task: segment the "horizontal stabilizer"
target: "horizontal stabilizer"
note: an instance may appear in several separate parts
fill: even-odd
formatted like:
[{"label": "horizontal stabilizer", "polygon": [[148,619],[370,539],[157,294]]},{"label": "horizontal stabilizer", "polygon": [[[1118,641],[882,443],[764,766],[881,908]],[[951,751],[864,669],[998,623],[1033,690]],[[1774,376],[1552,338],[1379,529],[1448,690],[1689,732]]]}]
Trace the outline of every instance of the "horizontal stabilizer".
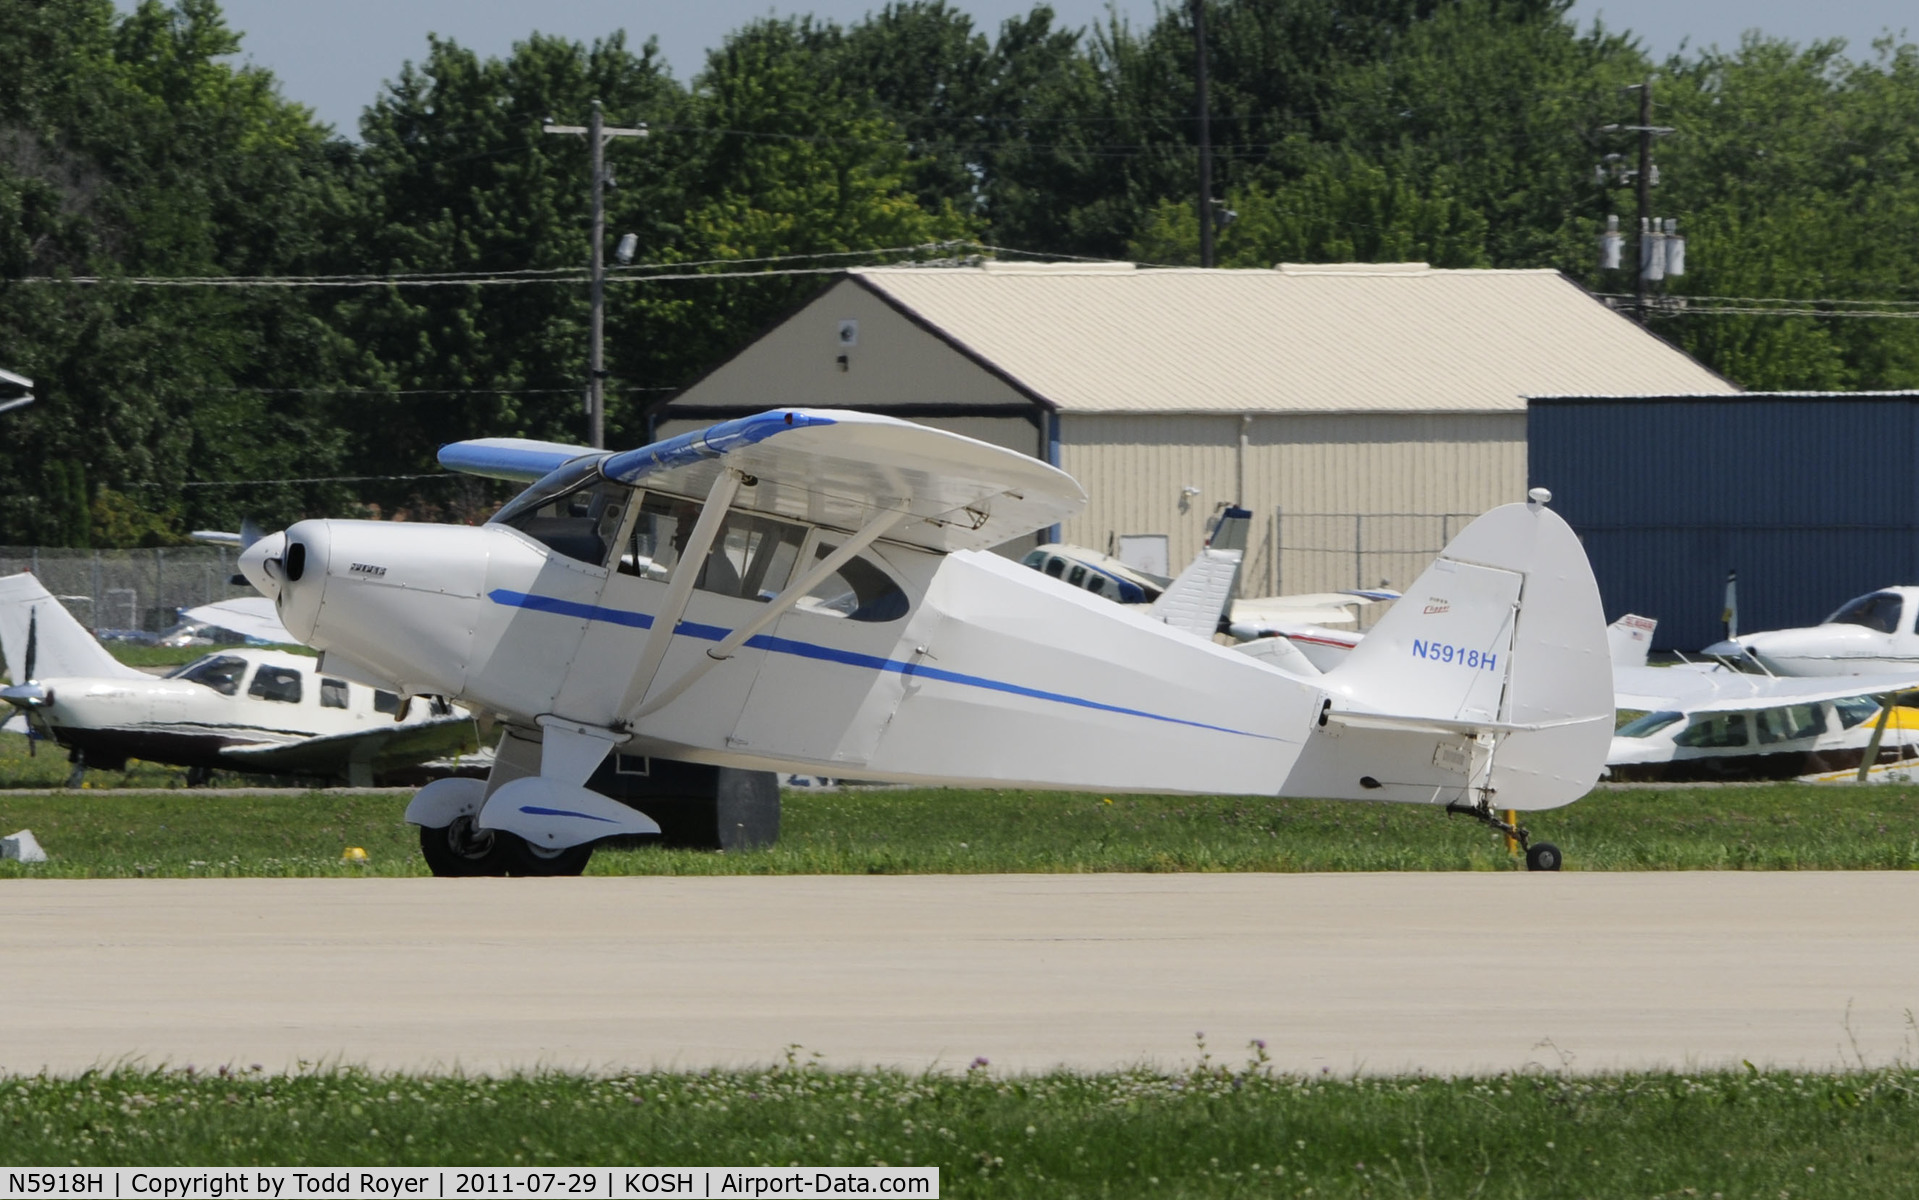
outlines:
[{"label": "horizontal stabilizer", "polygon": [[447,444],[439,450],[438,461],[448,470],[485,477],[532,483],[568,462],[581,456],[606,454],[586,447],[529,439],[497,437],[476,439]]},{"label": "horizontal stabilizer", "polygon": [[1334,710],[1327,713],[1329,722],[1351,728],[1437,734],[1465,734],[1531,732],[1579,724],[1582,719],[1575,718],[1562,720],[1519,724],[1490,720],[1449,720],[1425,716],[1404,716],[1376,713],[1342,712]]}]

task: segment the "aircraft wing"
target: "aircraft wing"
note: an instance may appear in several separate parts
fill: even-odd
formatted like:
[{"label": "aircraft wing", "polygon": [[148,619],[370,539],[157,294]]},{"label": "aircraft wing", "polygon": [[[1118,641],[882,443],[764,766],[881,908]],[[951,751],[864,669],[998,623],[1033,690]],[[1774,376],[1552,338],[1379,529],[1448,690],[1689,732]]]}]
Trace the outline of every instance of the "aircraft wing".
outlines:
[{"label": "aircraft wing", "polygon": [[69,677],[148,679],[152,677],[115,659],[31,573],[22,573],[0,578],[0,648],[16,683],[25,683],[30,674],[35,679]]},{"label": "aircraft wing", "polygon": [[838,529],[857,529],[882,512],[905,505],[914,518],[896,526],[887,538],[939,552],[984,549],[1076,515],[1086,504],[1085,491],[1067,474],[1030,456],[970,438],[891,417],[846,410],[782,409],[734,420],[606,458],[601,471],[609,479],[689,496],[704,496],[725,467],[735,468],[756,481],[739,489],[733,506],[798,519]]},{"label": "aircraft wing", "polygon": [[1767,686],[1746,697],[1727,697],[1684,708],[1688,714],[1745,711],[1796,704],[1807,704],[1862,696],[1877,697],[1919,689],[1919,674],[1834,677],[1789,677],[1765,680]]},{"label": "aircraft wing", "polygon": [[467,440],[442,447],[437,458],[446,469],[474,475],[523,482],[534,482],[569,461],[587,455],[606,456],[607,452],[573,445],[522,438],[496,437]]},{"label": "aircraft wing", "polygon": [[184,615],[191,620],[221,627],[258,640],[278,644],[298,644],[278,616],[273,601],[263,596],[254,595],[200,606],[185,610]]},{"label": "aircraft wing", "polygon": [[345,776],[351,762],[367,762],[377,771],[474,751],[478,746],[477,724],[469,716],[428,722],[382,723],[365,730],[282,743],[262,743],[225,747],[219,754],[233,769],[250,772]]}]

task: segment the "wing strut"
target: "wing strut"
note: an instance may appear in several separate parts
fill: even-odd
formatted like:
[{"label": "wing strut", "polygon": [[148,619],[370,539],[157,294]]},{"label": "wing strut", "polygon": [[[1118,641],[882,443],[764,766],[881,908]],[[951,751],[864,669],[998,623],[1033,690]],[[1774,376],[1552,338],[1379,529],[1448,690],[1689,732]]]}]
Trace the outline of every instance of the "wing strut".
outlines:
[{"label": "wing strut", "polygon": [[907,507],[881,512],[844,543],[798,578],[790,583],[752,620],[735,630],[717,645],[707,650],[706,659],[685,672],[659,695],[646,703],[631,719],[637,721],[669,704],[720,662],[729,658],[751,638],[769,626],[818,585],[866,547],[911,515]]},{"label": "wing strut", "polygon": [[688,605],[703,563],[717,537],[730,505],[743,479],[743,474],[733,467],[721,471],[708,493],[700,515],[677,561],[667,596],[653,623],[638,666],[614,715],[615,719],[643,698],[657,675],[678,624]]}]

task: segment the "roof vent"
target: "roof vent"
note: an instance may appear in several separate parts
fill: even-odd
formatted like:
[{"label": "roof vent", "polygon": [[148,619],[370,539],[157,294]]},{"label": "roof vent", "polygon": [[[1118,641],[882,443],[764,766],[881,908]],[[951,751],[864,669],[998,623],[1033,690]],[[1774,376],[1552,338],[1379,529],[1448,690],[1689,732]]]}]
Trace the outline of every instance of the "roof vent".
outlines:
[{"label": "roof vent", "polygon": [[1136,269],[1135,263],[1119,261],[1065,262],[1046,263],[987,259],[981,263],[981,267],[986,273],[1001,274],[1112,274],[1133,273]]},{"label": "roof vent", "polygon": [[1282,263],[1276,264],[1275,269],[1284,275],[1388,275],[1397,276],[1430,274],[1432,269],[1427,262],[1399,262],[1395,263],[1346,263],[1308,264]]}]

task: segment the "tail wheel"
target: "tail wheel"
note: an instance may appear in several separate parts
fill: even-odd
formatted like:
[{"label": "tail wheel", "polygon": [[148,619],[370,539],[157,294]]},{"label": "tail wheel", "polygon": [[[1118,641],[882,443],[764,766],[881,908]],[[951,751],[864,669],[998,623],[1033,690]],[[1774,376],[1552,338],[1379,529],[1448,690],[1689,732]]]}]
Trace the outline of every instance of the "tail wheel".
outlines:
[{"label": "tail wheel", "polygon": [[440,877],[496,876],[507,874],[512,843],[520,841],[510,835],[478,827],[471,815],[461,815],[446,827],[420,827],[420,841],[422,854],[433,875]]},{"label": "tail wheel", "polygon": [[1526,862],[1528,871],[1559,871],[1564,857],[1556,845],[1546,842],[1533,842],[1528,847],[1526,853]]},{"label": "tail wheel", "polygon": [[518,876],[577,876],[582,874],[592,855],[593,847],[589,844],[557,849],[539,847],[518,836],[502,832],[495,836],[506,845],[506,874]]}]

